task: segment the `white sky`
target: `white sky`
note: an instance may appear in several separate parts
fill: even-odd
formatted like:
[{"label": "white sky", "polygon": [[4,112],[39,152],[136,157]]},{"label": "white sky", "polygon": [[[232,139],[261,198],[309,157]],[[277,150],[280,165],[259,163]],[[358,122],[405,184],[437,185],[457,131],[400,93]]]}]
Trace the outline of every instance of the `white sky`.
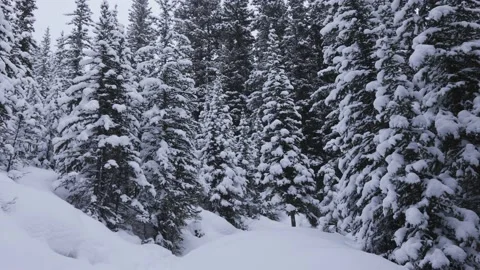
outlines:
[{"label": "white sky", "polygon": [[[35,13],[36,20],[35,25],[36,30],[34,35],[38,42],[40,40],[48,26],[50,27],[52,38],[54,43],[62,30],[68,33],[69,27],[65,24],[71,19],[64,15],[70,13],[75,9],[75,0],[37,0],[37,6],[38,8]],[[127,25],[128,19],[128,13],[131,6],[131,0],[108,0],[111,6],[118,5],[119,17],[120,21],[125,25]],[[90,7],[94,13],[93,18],[94,22],[98,21],[99,11],[102,0],[88,0]],[[153,6],[154,0],[150,0]]]}]

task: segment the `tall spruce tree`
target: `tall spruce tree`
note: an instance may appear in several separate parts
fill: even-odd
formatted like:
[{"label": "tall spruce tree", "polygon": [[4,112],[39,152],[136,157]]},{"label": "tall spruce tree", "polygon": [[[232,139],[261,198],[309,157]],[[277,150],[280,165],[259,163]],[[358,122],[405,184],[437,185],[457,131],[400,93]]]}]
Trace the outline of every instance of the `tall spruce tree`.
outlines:
[{"label": "tall spruce tree", "polygon": [[12,99],[12,93],[14,93],[15,76],[17,72],[17,68],[12,59],[11,52],[14,45],[14,36],[11,22],[8,16],[11,12],[11,7],[7,5],[3,0],[0,3],[0,78],[0,132],[5,135],[0,136],[0,165],[2,169],[6,169],[8,162],[7,158],[10,153],[10,145],[5,134],[9,132],[7,124],[12,117],[15,99]]},{"label": "tall spruce tree", "polygon": [[[141,95],[144,90],[140,84],[140,82],[146,77],[151,76],[152,73],[156,68],[154,61],[150,61],[155,57],[155,43],[158,33],[153,24],[156,19],[153,14],[148,0],[134,0],[132,4],[129,15],[129,24],[127,29],[128,45],[131,52],[131,62],[134,70],[131,79],[131,81]],[[129,113],[136,114],[135,118],[142,119],[141,113],[148,109],[140,96],[138,100],[132,98],[132,106],[137,109]],[[142,137],[140,126],[136,133],[138,138]]]},{"label": "tall spruce tree", "polygon": [[66,104],[63,104],[63,99],[66,98],[63,94],[70,84],[70,80],[68,57],[69,54],[67,46],[67,38],[62,30],[56,41],[56,49],[49,61],[50,63],[50,71],[49,80],[44,82],[48,88],[45,93],[45,107],[46,139],[46,160],[48,160],[51,168],[55,169],[54,139],[59,136],[58,127],[60,119],[67,113]]},{"label": "tall spruce tree", "polygon": [[[286,30],[288,26],[288,9],[284,0],[255,0],[253,3],[256,10],[255,18],[252,23],[252,30],[257,32],[253,50],[253,55],[255,59],[253,69],[247,82],[247,90],[250,94],[248,98],[248,107],[251,112],[255,114],[258,113],[257,109],[259,108],[262,102],[261,93],[262,88],[267,76],[267,68],[266,66],[267,60],[268,42],[270,29],[274,29],[280,41],[279,42],[280,55],[285,55],[285,46],[284,39]],[[285,59],[281,58],[282,64]]]},{"label": "tall spruce tree", "polygon": [[[252,54],[254,59],[252,71],[246,83],[246,91],[249,95],[247,99],[247,117],[251,120],[249,124],[251,128],[249,134],[249,139],[258,151],[263,143],[262,139],[264,136],[261,120],[263,116],[263,112],[260,108],[263,102],[262,93],[263,85],[267,79],[267,64],[268,40],[270,29],[274,29],[279,41],[279,45],[280,55],[285,55],[284,40],[285,32],[288,25],[287,8],[285,1],[279,0],[258,0],[251,2],[254,4],[255,14],[252,24],[252,31],[256,31],[256,37],[254,42]],[[255,159],[255,167],[258,167],[260,160],[260,154]],[[284,63],[284,58],[282,57],[281,62]],[[254,178],[258,181],[258,177]]]},{"label": "tall spruce tree", "polygon": [[51,39],[50,28],[47,28],[42,39],[35,56],[34,62],[33,69],[35,75],[35,79],[37,82],[40,89],[40,93],[43,99],[47,98],[49,87],[49,83],[51,82],[52,70],[53,67],[52,62]]},{"label": "tall spruce tree", "polygon": [[302,116],[302,128],[304,136],[301,147],[303,153],[307,155],[311,161],[316,177],[316,182],[321,185],[321,176],[318,172],[321,165],[329,159],[323,149],[325,142],[321,129],[323,125],[325,116],[328,111],[327,107],[322,105],[322,110],[317,110],[314,108],[315,100],[312,96],[319,88],[332,79],[327,77],[321,78],[317,73],[324,68],[323,59],[323,42],[320,32],[321,21],[324,12],[321,8],[321,3],[299,0],[289,0],[290,14],[285,38],[286,48],[286,70],[295,92],[295,103],[299,108],[299,112]]},{"label": "tall spruce tree", "polygon": [[[467,1],[459,5],[451,1],[442,1],[436,2],[422,1],[414,2],[402,1],[395,9],[396,29],[399,40],[394,44],[408,45],[414,49],[408,56],[409,64],[415,73],[411,78],[418,102],[413,105],[416,115],[412,118],[407,114],[395,115],[390,122],[409,131],[400,133],[405,137],[404,145],[397,146],[398,150],[392,155],[389,168],[394,169],[395,176],[385,186],[389,188],[388,210],[392,211],[399,227],[395,233],[395,247],[389,257],[396,262],[415,269],[477,269],[479,265],[478,252],[474,251],[478,246],[479,219],[477,205],[469,203],[478,193],[472,181],[478,171],[478,163],[470,158],[478,155],[478,142],[473,127],[478,120],[475,116],[475,103],[478,98],[478,79],[472,75],[478,71],[478,64],[472,64],[477,61],[479,27],[472,27],[478,19],[478,3]],[[400,85],[396,92],[407,93],[406,88]],[[402,52],[401,48],[395,51]]]},{"label": "tall spruce tree", "polygon": [[8,118],[8,107],[6,98],[5,93],[10,86],[11,88],[11,80],[7,71],[8,66],[10,61],[9,56],[12,44],[11,44],[13,37],[11,31],[11,27],[10,23],[6,18],[4,12],[5,8],[0,1],[0,20],[2,33],[1,31],[0,35],[2,43],[0,58],[2,68],[1,73],[1,78],[2,84],[0,95],[0,126],[3,126],[4,121]]},{"label": "tall spruce tree", "polygon": [[153,202],[148,207],[153,214],[154,224],[158,234],[157,242],[177,254],[181,253],[182,229],[186,224],[187,219],[195,218],[197,214],[196,206],[200,195],[200,186],[197,180],[199,162],[196,153],[194,140],[198,124],[192,119],[193,103],[195,99],[194,82],[189,71],[191,64],[189,57],[191,49],[188,38],[176,31],[177,20],[174,16],[175,9],[179,2],[170,0],[156,0],[160,7],[160,12],[157,22],[157,30],[160,35],[153,47],[155,56],[144,64],[158,67],[140,82],[145,100],[147,110],[143,113],[141,145],[142,151],[143,168],[147,178],[155,187],[158,192]]},{"label": "tall spruce tree", "polygon": [[[259,119],[248,119],[248,114],[244,111],[241,115],[239,126],[236,127],[237,135],[235,136],[236,152],[237,152],[238,164],[244,171],[247,182],[243,199],[244,200],[246,215],[250,217],[257,217],[262,212],[260,192],[260,189],[258,184],[259,180],[257,169],[259,162],[259,154],[261,138],[256,137],[260,137],[258,132],[252,137],[252,129],[251,125],[259,125],[260,123]],[[261,128],[255,128],[256,130]]]},{"label": "tall spruce tree", "polygon": [[181,2],[180,7],[176,12],[176,16],[183,22],[178,25],[180,33],[184,35],[190,40],[193,50],[190,55],[192,62],[192,70],[195,83],[197,99],[196,103],[197,108],[193,114],[197,120],[203,108],[207,91],[206,86],[212,82],[215,77],[215,72],[210,69],[213,65],[213,61],[218,50],[219,46],[219,25],[221,0],[186,0]]},{"label": "tall spruce tree", "polygon": [[92,49],[87,60],[81,62],[80,70],[84,69],[83,65],[89,65],[88,73],[75,80],[76,84],[67,89],[67,93],[77,99],[76,93],[82,93],[80,102],[72,109],[71,113],[63,118],[59,126],[61,137],[56,140],[57,164],[61,176],[57,184],[66,188],[70,191],[68,200],[78,208],[107,225],[110,229],[129,228],[139,223],[149,222],[149,214],[138,198],[148,195],[155,195],[154,189],[147,181],[139,164],[140,160],[134,146],[134,137],[131,132],[132,121],[129,114],[128,96],[135,95],[135,90],[128,84],[129,66],[124,34],[119,27],[115,11],[110,10],[107,1],[102,1],[100,18],[95,28],[95,38]]},{"label": "tall spruce tree", "polygon": [[[306,114],[306,118],[303,122],[304,126],[304,135],[305,137],[302,148],[312,161],[312,168],[316,169],[317,195],[321,201],[320,208],[320,213],[319,226],[328,231],[336,231],[338,216],[335,198],[338,190],[337,186],[341,173],[338,167],[338,158],[341,153],[337,147],[327,143],[338,135],[333,130],[337,118],[335,108],[325,102],[328,96],[335,86],[335,80],[337,73],[334,68],[330,65],[328,59],[324,59],[323,54],[320,54],[318,58],[318,76],[319,84],[317,89],[311,93],[309,110]],[[310,36],[319,49],[328,48],[334,41],[336,37],[332,35],[326,36],[321,36],[321,30],[329,20],[329,3],[325,1],[316,1],[311,5],[310,14]]]},{"label": "tall spruce tree", "polygon": [[[328,174],[324,170],[320,171],[321,167],[331,160],[331,154],[324,149],[327,139],[326,133],[330,132],[325,126],[325,120],[330,110],[324,103],[326,96],[326,91],[317,92],[318,89],[332,83],[334,79],[332,75],[319,76],[317,72],[325,68],[323,61],[323,39],[320,32],[325,14],[325,1],[314,1],[292,0],[289,2],[289,11],[288,24],[284,40],[286,53],[285,66],[287,75],[291,81],[295,94],[295,102],[302,117],[302,128],[303,136],[301,145],[302,153],[306,154],[311,163],[317,188],[317,197],[323,198],[324,177]],[[310,223],[315,224],[318,222],[314,216]],[[319,216],[318,209],[311,209]]]},{"label": "tall spruce tree", "polygon": [[[418,116],[418,101],[412,81],[413,70],[409,67],[407,59],[411,52],[412,38],[412,32],[415,28],[412,20],[401,27],[389,1],[382,1],[376,8],[374,15],[377,20],[376,27],[372,30],[378,38],[375,46],[377,59],[375,65],[377,69],[377,80],[371,83],[370,87],[376,90],[376,96],[373,105],[377,113],[376,117],[378,129],[373,141],[376,145],[376,152],[372,155],[376,160],[385,160],[368,173],[374,177],[375,181],[370,181],[370,185],[365,184],[364,188],[375,189],[379,186],[381,193],[374,199],[379,200],[376,204],[369,204],[377,208],[366,208],[372,214],[367,214],[366,209],[362,214],[362,225],[357,236],[362,239],[364,249],[370,252],[383,255],[388,258],[396,247],[395,235],[404,216],[405,210],[397,198],[404,195],[408,198],[412,196],[407,189],[402,191],[394,189],[408,181],[408,168],[419,156],[412,155],[412,146],[418,143],[416,136],[423,127],[413,120]],[[397,192],[406,193],[399,196]]]},{"label": "tall spruce tree", "polygon": [[[434,45],[436,53],[426,59],[428,69],[436,72],[427,73],[427,80],[434,84],[432,93],[425,96],[424,103],[426,107],[435,108],[435,129],[437,134],[442,140],[444,152],[449,161],[443,172],[458,180],[458,185],[454,197],[455,206],[451,214],[464,225],[468,225],[472,228],[462,238],[457,235],[463,231],[462,225],[453,226],[447,223],[447,231],[455,246],[463,249],[466,258],[456,258],[453,253],[444,252],[449,260],[449,266],[462,267],[480,268],[480,256],[478,252],[479,243],[480,189],[479,179],[480,167],[478,160],[480,156],[480,129],[477,128],[480,122],[480,85],[478,75],[480,71],[480,27],[478,23],[480,19],[480,3],[476,1],[464,1],[460,3],[453,1],[439,1],[429,11],[429,28],[423,33],[429,36],[422,45]],[[447,131],[449,124],[458,124],[458,129]],[[443,250],[451,247],[444,245]],[[446,8],[452,12],[445,12]]]},{"label": "tall spruce tree", "polygon": [[35,40],[33,39],[34,25],[35,20],[34,15],[34,11],[37,9],[35,0],[30,1],[28,0],[14,0],[14,6],[13,10],[15,18],[14,25],[14,31],[16,35],[16,45],[17,49],[13,52],[18,54],[15,56],[18,64],[24,67],[25,77],[33,77],[33,53],[37,46]]},{"label": "tall spruce tree", "polygon": [[262,90],[263,103],[260,109],[263,113],[262,121],[263,127],[263,144],[261,148],[261,162],[258,169],[262,173],[261,182],[263,189],[263,197],[268,212],[274,216],[280,211],[285,211],[291,219],[291,226],[296,227],[296,215],[301,213],[308,216],[312,214],[310,206],[318,204],[313,195],[315,191],[315,183],[313,179],[313,172],[310,168],[309,159],[299,150],[302,137],[301,124],[301,116],[298,112],[294,102],[293,88],[285,72],[280,56],[279,39],[272,27],[269,35],[267,56],[266,60],[267,78]]},{"label": "tall spruce tree", "polygon": [[219,57],[224,64],[222,66],[222,72],[224,80],[223,84],[226,96],[226,102],[229,107],[234,126],[239,126],[242,113],[246,111],[247,98],[249,95],[246,88],[246,83],[251,72],[253,63],[252,52],[254,38],[251,33],[251,25],[252,13],[248,5],[248,1],[236,0],[229,0],[223,2],[224,6],[221,15],[221,23],[219,27],[220,31],[221,48]]},{"label": "tall spruce tree", "polygon": [[39,92],[35,81],[33,77],[33,53],[36,48],[36,44],[33,38],[34,11],[36,7],[35,1],[17,0],[12,3],[13,5],[9,15],[11,19],[15,38],[11,52],[11,60],[18,68],[14,78],[16,78],[13,91],[9,94],[10,98],[13,102],[13,113],[4,136],[8,144],[7,171],[20,167],[27,164],[39,165],[37,155],[44,132],[41,121],[43,114],[42,98]]},{"label": "tall spruce tree", "polygon": [[39,161],[43,167],[51,167],[53,160],[53,153],[52,140],[54,136],[53,130],[56,129],[51,125],[55,122],[49,121],[50,116],[53,112],[49,106],[51,101],[50,96],[50,91],[53,86],[52,82],[53,82],[55,78],[53,72],[54,65],[51,47],[51,41],[50,30],[48,27],[35,55],[33,70],[34,77],[38,88],[38,92],[42,99],[43,113],[43,117],[39,119],[44,128],[44,133],[42,134],[41,141],[37,154]]},{"label": "tall spruce tree", "polygon": [[[261,108],[263,101],[262,93],[264,84],[267,80],[268,62],[268,42],[270,30],[274,29],[279,41],[278,45],[280,52],[278,56],[285,55],[284,38],[288,20],[287,7],[285,1],[279,0],[256,0],[252,2],[254,9],[254,17],[252,21],[251,29],[256,32],[255,38],[252,50],[252,56],[254,60],[252,70],[246,83],[246,92],[248,93],[247,102],[247,109],[245,112],[250,128],[248,138],[240,138],[240,140],[244,140],[248,139],[252,144],[252,149],[256,149],[256,151],[251,151],[257,154],[253,158],[254,166],[258,171],[254,174],[250,173],[250,175],[254,175],[254,179],[249,179],[249,186],[255,183],[259,184],[260,174],[257,169],[260,163],[260,148],[263,144],[264,130],[262,120],[264,113]],[[259,208],[259,212],[266,213],[266,205],[261,204]],[[282,64],[285,59],[283,57],[279,60]]]},{"label": "tall spruce tree", "polygon": [[[326,145],[334,151],[341,151],[341,156],[333,164],[337,163],[341,174],[338,185],[338,192],[335,204],[335,215],[340,220],[339,229],[345,233],[350,233],[357,236],[359,240],[364,239],[364,234],[371,229],[372,222],[381,212],[381,206],[379,202],[379,178],[378,174],[371,173],[384,162],[375,155],[376,146],[374,139],[379,127],[375,118],[376,114],[373,103],[375,96],[374,82],[376,78],[375,60],[373,52],[377,36],[370,31],[375,27],[373,15],[374,6],[368,1],[358,0],[333,0],[328,2],[329,9],[327,19],[327,23],[321,32],[329,43],[324,50],[324,58],[327,65],[325,72],[332,70],[337,74],[335,83],[327,86],[330,91],[325,101],[335,109],[329,115],[333,121],[329,124],[335,136]],[[328,168],[331,173],[328,181],[332,180],[332,169]]]},{"label": "tall spruce tree", "polygon": [[146,46],[150,45],[155,38],[155,32],[153,28],[153,16],[151,8],[149,5],[149,0],[134,0],[131,7],[129,14],[128,37],[128,42],[132,53],[136,53],[142,48]]},{"label": "tall spruce tree", "polygon": [[225,99],[225,94],[221,82],[222,80],[220,72],[217,77],[208,87],[208,94],[205,105],[205,108],[201,116],[202,125],[200,142],[202,167],[200,171],[200,180],[206,184],[207,192],[207,200],[205,203],[207,209],[218,214],[235,226],[239,228],[245,228],[241,218],[245,215],[245,203],[244,199],[246,186],[245,171],[239,166],[239,162],[234,147],[236,147],[234,133],[235,129]]},{"label": "tall spruce tree", "polygon": [[248,204],[247,211],[249,216],[254,216],[259,213],[258,208],[255,204],[258,203],[258,193],[255,187],[255,175],[258,156],[258,152],[250,137],[251,137],[250,125],[253,119],[248,117],[252,114],[248,111],[247,103],[250,93],[247,89],[247,81],[253,69],[253,46],[254,38],[252,34],[251,22],[253,17],[253,13],[247,1],[234,0],[224,1],[221,14],[220,35],[221,45],[217,62],[221,62],[220,68],[222,75],[222,85],[225,92],[225,100],[226,104],[229,108],[232,119],[237,147],[238,166],[244,169],[246,177],[248,181],[248,187],[244,196],[245,203]]},{"label": "tall spruce tree", "polygon": [[[72,18],[68,24],[72,26],[71,33],[65,36],[64,42],[58,42],[57,57],[61,57],[62,61],[58,63],[62,69],[57,69],[56,79],[54,91],[54,96],[58,94],[56,105],[62,112],[57,127],[57,136],[62,137],[62,129],[65,128],[60,126],[61,117],[72,114],[75,107],[81,102],[83,94],[82,89],[88,85],[87,80],[81,77],[85,74],[84,66],[80,65],[83,58],[85,58],[85,50],[91,49],[91,39],[89,35],[89,30],[93,24],[91,16],[92,12],[88,4],[87,0],[75,0],[76,8],[72,13],[66,15]],[[58,168],[61,173],[66,174],[72,172],[78,171],[81,167],[68,166],[63,168]],[[70,143],[75,144],[74,137],[63,142],[64,147],[68,148]],[[65,154],[55,150],[55,163],[57,159],[64,159],[59,154]],[[64,87],[62,90],[56,87]],[[58,149],[55,145],[53,149]],[[79,85],[74,88],[73,85]],[[78,77],[79,81],[75,81]]]},{"label": "tall spruce tree", "polygon": [[[93,24],[91,16],[92,16],[92,12],[88,4],[88,0],[75,0],[76,8],[73,12],[66,15],[72,18],[68,24],[72,27],[71,33],[67,37],[68,59],[67,57],[68,67],[68,71],[70,83],[67,88],[72,85],[75,84],[74,79],[84,75],[83,65],[81,65],[81,61],[85,56],[84,51],[91,48],[91,37],[89,36],[89,32]],[[80,102],[81,98],[81,93],[76,93],[76,97],[69,100],[69,104],[67,104],[67,110],[70,110]]]}]

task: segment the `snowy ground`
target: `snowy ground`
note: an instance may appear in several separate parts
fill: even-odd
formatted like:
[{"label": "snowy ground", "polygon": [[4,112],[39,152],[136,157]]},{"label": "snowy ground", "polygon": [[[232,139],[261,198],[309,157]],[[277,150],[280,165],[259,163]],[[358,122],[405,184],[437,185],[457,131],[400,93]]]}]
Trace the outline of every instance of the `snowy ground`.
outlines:
[{"label": "snowy ground", "polygon": [[[52,193],[52,182],[56,177],[54,173],[29,167],[23,173],[13,175],[15,181],[0,172],[0,254],[0,269],[13,270],[142,270],[190,270],[194,269],[225,270],[255,269],[264,270],[316,270],[323,269],[346,270],[393,270],[401,268],[377,256],[362,252],[354,248],[351,242],[342,236],[324,233],[317,230],[304,228],[290,228],[285,224],[272,221],[265,218],[248,221],[251,231],[245,232],[237,230],[223,219],[207,211],[201,213],[202,218],[201,222],[193,222],[185,230],[185,257],[175,257],[168,251],[156,245],[139,245],[138,239],[124,232],[114,233],[74,208]],[[203,237],[199,238],[195,236],[195,231],[201,231]]]}]

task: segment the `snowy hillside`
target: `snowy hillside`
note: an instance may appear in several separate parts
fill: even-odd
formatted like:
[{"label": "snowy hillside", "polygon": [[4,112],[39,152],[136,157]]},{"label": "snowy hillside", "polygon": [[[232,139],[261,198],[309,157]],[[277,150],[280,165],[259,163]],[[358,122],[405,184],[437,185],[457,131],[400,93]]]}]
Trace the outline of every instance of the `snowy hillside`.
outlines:
[{"label": "snowy hillside", "polygon": [[[71,206],[52,193],[48,183],[56,177],[51,172],[30,168],[28,174],[14,181],[4,174],[0,174],[0,256],[0,269],[17,270],[62,270],[66,269],[79,270],[132,270],[169,269],[176,270],[199,269],[219,270],[228,268],[232,270],[241,269],[309,270],[324,269],[347,270],[368,270],[373,269],[392,270],[401,268],[377,256],[365,253],[353,248],[348,240],[338,235],[322,233],[317,230],[301,228],[293,229],[283,224],[263,218],[259,220],[250,221],[249,225],[252,231],[243,232],[236,229],[223,219],[207,211],[201,213],[202,221],[191,223],[184,231],[185,244],[187,254],[183,257],[175,257],[167,250],[156,245],[139,245],[135,237],[122,233],[113,233],[102,225]],[[203,235],[200,239],[192,234],[198,229]]]},{"label": "snowy hillside", "polygon": [[[45,190],[47,182],[41,179],[36,183],[32,180],[36,174],[46,176],[41,170],[37,170],[27,175],[27,179],[20,179],[19,182],[31,183],[32,187],[18,184],[7,178],[3,173],[0,177],[0,201],[3,210],[0,214],[0,269],[17,270],[29,270],[100,269],[104,270],[109,269],[127,270],[138,269],[158,269],[157,261],[168,262],[162,258],[172,257],[170,252],[155,245],[137,245],[127,242],[107,229],[104,225],[92,219],[51,193]],[[40,190],[34,188],[33,186],[44,189]],[[25,254],[30,254],[27,260]]]}]

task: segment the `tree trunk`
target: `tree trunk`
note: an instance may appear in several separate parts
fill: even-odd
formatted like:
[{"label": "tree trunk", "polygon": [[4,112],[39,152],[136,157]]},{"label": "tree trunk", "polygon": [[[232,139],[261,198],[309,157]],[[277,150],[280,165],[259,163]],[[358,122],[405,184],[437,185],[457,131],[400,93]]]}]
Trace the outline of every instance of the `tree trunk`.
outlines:
[{"label": "tree trunk", "polygon": [[296,225],[295,212],[291,212],[290,215],[291,221],[291,225],[292,227],[296,227]]}]

